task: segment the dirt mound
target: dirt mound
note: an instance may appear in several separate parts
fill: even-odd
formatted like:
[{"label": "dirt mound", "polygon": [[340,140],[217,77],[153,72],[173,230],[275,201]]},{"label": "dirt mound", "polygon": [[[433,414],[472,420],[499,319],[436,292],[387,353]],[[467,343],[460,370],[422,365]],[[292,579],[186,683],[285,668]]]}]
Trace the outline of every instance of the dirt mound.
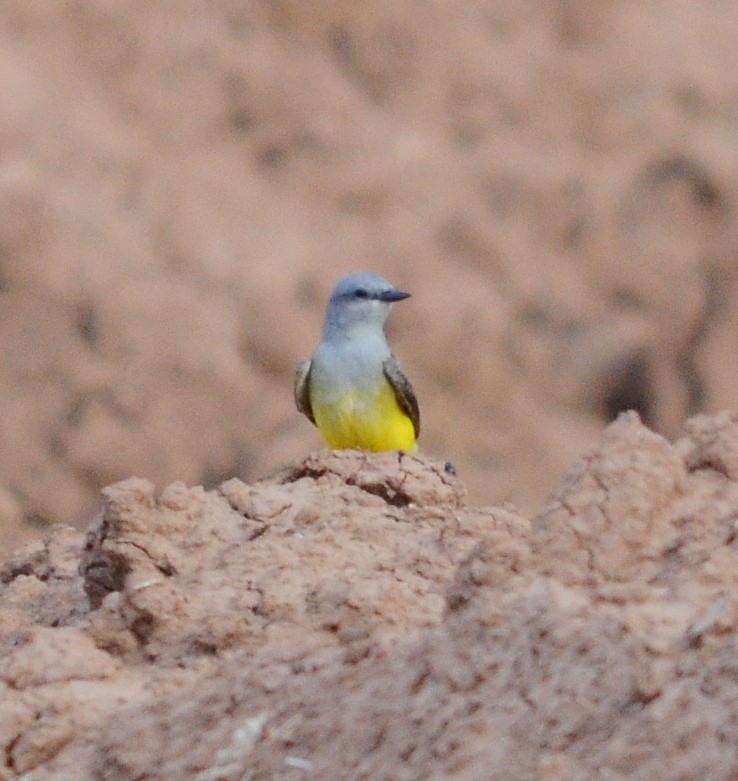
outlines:
[{"label": "dirt mound", "polygon": [[134,478],[106,489],[104,510],[85,536],[65,527],[16,555],[0,570],[0,739],[5,759],[0,777],[10,779],[191,779],[199,781],[282,778],[502,779],[537,778],[583,781],[598,777],[650,779],[732,778],[737,770],[738,700],[736,668],[738,541],[738,416],[695,417],[673,446],[628,414],[618,419],[572,469],[548,506],[530,521],[509,509],[469,507],[453,468],[414,455],[343,453],[314,455],[251,486],[233,478],[210,492],[174,483],[158,495],[150,482]]}]

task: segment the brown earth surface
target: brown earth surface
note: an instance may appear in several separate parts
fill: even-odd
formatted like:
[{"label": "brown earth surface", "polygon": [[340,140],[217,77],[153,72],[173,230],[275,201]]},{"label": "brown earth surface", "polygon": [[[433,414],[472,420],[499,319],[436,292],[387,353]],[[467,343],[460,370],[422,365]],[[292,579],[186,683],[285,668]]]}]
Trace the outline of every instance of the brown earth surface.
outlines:
[{"label": "brown earth surface", "polygon": [[[116,1],[6,0],[0,8],[0,562],[0,781],[353,779],[733,780],[738,774],[737,668],[738,418],[733,414],[738,384],[738,5],[724,2],[452,2],[299,3],[289,0],[135,3]],[[314,452],[320,437],[292,406],[292,368],[318,341],[326,295],[339,275],[359,268],[377,271],[414,295],[393,312],[389,336],[421,400],[422,435],[415,455]]]},{"label": "brown earth surface", "polygon": [[158,493],[151,482],[136,477],[105,489],[105,508],[85,535],[65,526],[19,552],[0,569],[0,779],[31,781],[178,779],[213,781],[325,779],[416,779],[590,781],[595,778],[658,781],[735,779],[738,760],[738,415],[701,416],[687,422],[684,435],[671,445],[628,412],[611,425],[573,467],[544,509],[530,520],[510,509],[470,507],[453,469],[414,454],[316,453],[262,481],[247,485],[234,477],[210,491],[176,482]]},{"label": "brown earth surface", "polygon": [[738,7],[734,3],[464,2],[297,3],[292,0],[127,2],[8,0],[0,5],[0,346],[0,550],[9,551],[54,521],[83,527],[99,508],[101,487],[136,474],[163,486],[175,480],[212,487],[231,475],[250,481],[317,448],[320,438],[291,405],[292,369],[317,343],[326,295],[338,275],[360,268],[378,271],[414,294],[392,317],[392,342],[413,380],[422,408],[421,452],[456,465],[475,503],[511,502],[534,513],[570,464],[619,411],[633,407],[656,431],[672,437],[688,414],[734,408],[737,382],[738,94]]}]

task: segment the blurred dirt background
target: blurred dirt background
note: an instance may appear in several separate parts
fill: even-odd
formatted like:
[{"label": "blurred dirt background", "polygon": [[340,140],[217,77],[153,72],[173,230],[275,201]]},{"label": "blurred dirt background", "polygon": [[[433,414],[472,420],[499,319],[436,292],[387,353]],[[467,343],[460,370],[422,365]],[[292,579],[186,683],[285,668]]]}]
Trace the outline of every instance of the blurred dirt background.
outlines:
[{"label": "blurred dirt background", "polygon": [[166,0],[155,4],[117,0],[7,0],[0,5],[0,443],[0,548],[6,552],[54,521],[84,526],[99,507],[101,486],[135,474],[163,485],[175,479],[208,487],[234,475],[249,481],[320,446],[316,432],[291,406],[292,367],[317,344],[326,294],[338,275],[357,269],[373,269],[414,294],[392,317],[391,339],[418,392],[423,420],[421,452],[455,464],[476,505],[510,501],[527,513],[539,507],[568,466],[620,409],[635,408],[652,428],[672,437],[688,413],[734,406],[738,369],[736,252],[738,241],[738,5],[727,2],[484,1],[318,3],[289,0]]}]

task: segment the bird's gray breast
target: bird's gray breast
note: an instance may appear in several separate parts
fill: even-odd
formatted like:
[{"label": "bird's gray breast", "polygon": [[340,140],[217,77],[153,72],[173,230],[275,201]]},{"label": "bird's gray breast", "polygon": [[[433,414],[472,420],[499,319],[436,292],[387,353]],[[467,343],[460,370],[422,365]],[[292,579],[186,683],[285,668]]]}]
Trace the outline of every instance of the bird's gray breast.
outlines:
[{"label": "bird's gray breast", "polygon": [[374,390],[384,381],[383,362],[391,354],[385,338],[366,337],[358,340],[343,340],[335,342],[324,341],[318,348],[313,356],[311,370],[311,395],[320,397],[323,401],[328,402],[333,398],[337,399],[348,393],[366,390]]}]

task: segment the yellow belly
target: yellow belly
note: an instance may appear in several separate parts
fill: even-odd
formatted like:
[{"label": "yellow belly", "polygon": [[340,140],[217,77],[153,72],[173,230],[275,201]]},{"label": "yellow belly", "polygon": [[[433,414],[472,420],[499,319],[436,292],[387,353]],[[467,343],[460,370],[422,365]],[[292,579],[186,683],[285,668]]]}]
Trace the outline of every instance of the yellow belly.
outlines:
[{"label": "yellow belly", "polygon": [[335,449],[357,448],[372,451],[383,451],[397,449],[413,450],[415,443],[415,434],[412,422],[399,405],[390,384],[384,384],[380,390],[373,394],[351,392],[327,403],[315,397],[311,400],[313,412],[317,426],[329,446]]}]

